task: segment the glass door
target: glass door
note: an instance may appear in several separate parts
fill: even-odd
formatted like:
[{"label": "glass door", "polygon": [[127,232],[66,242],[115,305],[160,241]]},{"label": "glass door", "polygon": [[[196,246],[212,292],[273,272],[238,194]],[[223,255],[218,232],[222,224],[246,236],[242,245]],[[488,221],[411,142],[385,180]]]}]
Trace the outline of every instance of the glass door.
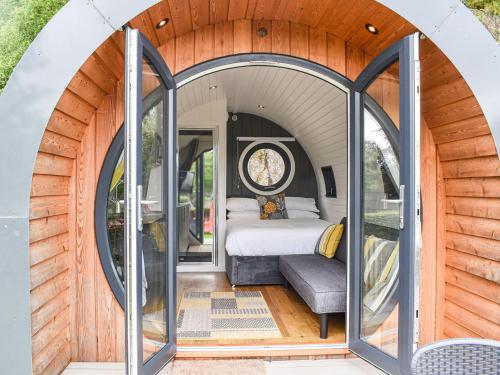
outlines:
[{"label": "glass door", "polygon": [[216,235],[216,203],[215,154],[214,133],[212,129],[179,129],[178,143],[179,149],[179,178],[178,182],[179,190],[178,229],[179,234],[178,253],[178,264],[186,264],[215,263]]},{"label": "glass door", "polygon": [[417,269],[416,262],[420,235],[419,166],[419,129],[420,125],[418,39],[416,34],[407,37],[388,48],[372,61],[355,82],[351,97],[351,208],[350,233],[351,252],[350,263],[351,278],[349,346],[352,351],[391,374],[407,374],[416,339],[416,299],[414,275]]},{"label": "glass door", "polygon": [[126,361],[127,375],[154,374],[159,370],[174,356],[176,348],[175,337],[175,280],[177,237],[176,225],[177,189],[175,103],[175,83],[166,65],[151,43],[139,31],[126,28],[125,78],[125,150],[124,157],[125,179],[125,289]]}]

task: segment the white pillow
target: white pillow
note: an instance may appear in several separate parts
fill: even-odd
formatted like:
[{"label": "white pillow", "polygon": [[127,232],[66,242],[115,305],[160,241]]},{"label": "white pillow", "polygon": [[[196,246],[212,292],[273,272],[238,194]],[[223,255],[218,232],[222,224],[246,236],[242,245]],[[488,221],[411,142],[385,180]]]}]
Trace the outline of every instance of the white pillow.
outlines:
[{"label": "white pillow", "polygon": [[314,212],[298,210],[289,210],[287,209],[288,218],[290,219],[303,218],[308,218],[319,219],[320,217],[318,213]]},{"label": "white pillow", "polygon": [[228,198],[226,202],[226,209],[230,211],[253,211],[260,212],[260,210],[256,199],[250,198],[241,198],[231,197],[233,198]]},{"label": "white pillow", "polygon": [[232,211],[228,212],[227,217],[229,219],[237,219],[242,218],[247,219],[259,219],[260,217],[260,212],[256,211]]},{"label": "white pillow", "polygon": [[294,197],[287,197],[286,195],[285,199],[285,203],[287,210],[297,210],[315,212],[319,212],[319,210],[316,206],[315,200],[314,198]]}]

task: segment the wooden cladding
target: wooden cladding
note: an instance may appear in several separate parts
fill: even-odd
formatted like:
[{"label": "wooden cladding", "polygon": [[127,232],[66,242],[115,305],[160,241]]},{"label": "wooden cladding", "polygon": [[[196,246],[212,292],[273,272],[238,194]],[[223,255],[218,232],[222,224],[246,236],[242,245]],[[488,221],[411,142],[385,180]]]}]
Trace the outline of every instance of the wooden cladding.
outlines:
[{"label": "wooden cladding", "polygon": [[[345,41],[334,35],[305,26],[284,21],[263,21],[237,20],[237,21],[208,26],[185,34],[175,39],[175,44],[159,48],[173,73],[177,73],[199,63],[221,56],[242,53],[274,53],[285,54],[311,60],[327,66],[343,75],[349,74],[351,79],[356,77],[365,65],[365,56],[363,52],[352,46],[347,47]],[[267,35],[262,37],[258,36],[257,31],[261,28],[267,29]],[[346,52],[350,55],[346,61]],[[349,64],[349,71],[345,70]]]},{"label": "wooden cladding", "polygon": [[[438,201],[436,217],[437,223],[435,265],[435,288],[428,287],[429,293],[435,289],[435,304],[434,337],[427,336],[427,342],[446,337],[482,337],[500,340],[500,307],[497,295],[500,281],[500,163],[490,130],[476,100],[465,82],[456,69],[432,43],[423,41],[421,54],[422,84],[422,113],[435,141],[439,160],[437,193]],[[428,302],[421,298],[421,307]],[[429,171],[422,169],[423,177]],[[424,221],[427,214],[424,207]]]},{"label": "wooden cladding", "polygon": [[[34,373],[58,373],[71,361],[122,361],[124,354],[123,314],[108,285],[101,268],[94,238],[94,206],[95,188],[104,156],[123,118],[123,33],[115,33],[92,54],[73,78],[54,109],[41,143],[34,170],[31,193],[30,242],[33,365]],[[498,310],[500,223],[500,174],[498,156],[488,125],[467,84],[449,61],[429,40],[421,41],[423,137],[422,146],[424,221],[421,297],[422,343],[443,337],[476,336],[500,339]],[[354,3],[342,0],[308,1],[227,0],[164,0],[130,21],[156,45],[172,72],[177,73],[198,63],[222,56],[254,52],[278,53],[310,60],[326,66],[354,80],[372,57],[395,41],[416,30],[413,26],[383,6],[368,0]],[[368,17],[384,25],[376,37],[366,32],[363,25]],[[164,28],[156,29],[155,25],[166,16],[171,20]],[[256,35],[260,27],[268,30],[265,36]]]},{"label": "wooden cladding", "polygon": [[[90,297],[99,286],[107,288],[107,284],[103,276],[96,282],[100,271],[95,268],[97,253],[94,253],[93,220],[93,209],[96,179],[95,170],[101,166],[94,165],[98,156],[95,143],[88,140],[96,135],[95,119],[103,115],[100,109],[112,94],[115,100],[122,97],[116,93],[121,87],[117,80],[123,76],[123,42],[119,35],[115,35],[93,53],[73,78],[54,109],[41,142],[35,165],[32,183],[30,209],[30,246],[33,370],[34,374],[51,374],[61,372],[72,359],[87,360],[97,360],[95,345],[96,331],[78,323],[88,324],[81,316],[95,317],[95,301]],[[114,111],[108,122],[114,124],[118,111]]]},{"label": "wooden cladding", "polygon": [[60,158],[54,154],[46,154],[39,152],[39,159],[45,159],[42,168],[37,161],[36,173],[46,173],[34,175],[30,211],[30,263],[31,267],[30,278],[32,320],[33,370],[34,374],[58,372],[70,361],[70,317],[69,313],[70,307],[69,289],[70,285],[70,273],[69,269],[70,249],[68,238],[69,188],[70,177],[61,177],[61,175],[71,175],[73,162],[70,158],[53,162],[54,158]]}]

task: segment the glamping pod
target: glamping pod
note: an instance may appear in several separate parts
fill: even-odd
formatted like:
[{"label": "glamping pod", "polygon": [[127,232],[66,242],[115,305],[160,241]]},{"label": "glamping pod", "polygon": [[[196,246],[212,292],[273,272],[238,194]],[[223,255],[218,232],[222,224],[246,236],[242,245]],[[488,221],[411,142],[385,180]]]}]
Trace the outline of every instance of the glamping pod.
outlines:
[{"label": "glamping pod", "polygon": [[[45,27],[21,60],[0,98],[1,123],[0,152],[0,242],[5,254],[0,275],[4,305],[0,318],[2,367],[16,374],[58,374],[74,362],[125,362],[129,373],[156,373],[173,358],[255,357],[324,358],[356,354],[390,374],[406,374],[416,348],[448,338],[500,339],[500,164],[497,149],[500,139],[500,69],[498,45],[460,1],[436,2],[388,1],[238,1],[216,0],[80,1],[69,2]],[[459,39],[456,31],[467,30]]]}]

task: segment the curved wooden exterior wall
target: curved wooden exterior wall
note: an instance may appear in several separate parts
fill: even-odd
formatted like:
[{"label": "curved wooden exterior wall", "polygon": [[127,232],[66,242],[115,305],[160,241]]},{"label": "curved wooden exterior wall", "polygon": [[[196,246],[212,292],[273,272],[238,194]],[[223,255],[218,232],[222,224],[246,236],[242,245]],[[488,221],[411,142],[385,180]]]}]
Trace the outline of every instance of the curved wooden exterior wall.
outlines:
[{"label": "curved wooden exterior wall", "polygon": [[[123,314],[108,285],[99,262],[94,235],[94,195],[100,168],[111,140],[122,122],[123,34],[116,33],[100,46],[75,75],[54,110],[41,143],[33,175],[30,230],[33,373],[58,373],[71,361],[124,361]],[[500,162],[487,124],[479,106],[467,85],[448,59],[428,40],[421,43],[422,77],[422,187],[424,214],[421,284],[421,344],[445,337],[479,336],[500,339]],[[311,60],[354,79],[373,56],[391,43],[413,31],[414,27],[397,15],[371,0],[353,2],[341,0],[322,1],[212,0],[170,0],[162,2],[132,20],[130,25],[140,29],[158,47],[172,72],[178,72],[203,61],[226,55],[251,52],[281,53]],[[380,34],[374,37],[363,29],[367,21],[380,26]],[[158,30],[153,25],[166,16],[172,20],[166,27]],[[266,37],[256,37],[256,29],[264,26],[270,31]]]}]

